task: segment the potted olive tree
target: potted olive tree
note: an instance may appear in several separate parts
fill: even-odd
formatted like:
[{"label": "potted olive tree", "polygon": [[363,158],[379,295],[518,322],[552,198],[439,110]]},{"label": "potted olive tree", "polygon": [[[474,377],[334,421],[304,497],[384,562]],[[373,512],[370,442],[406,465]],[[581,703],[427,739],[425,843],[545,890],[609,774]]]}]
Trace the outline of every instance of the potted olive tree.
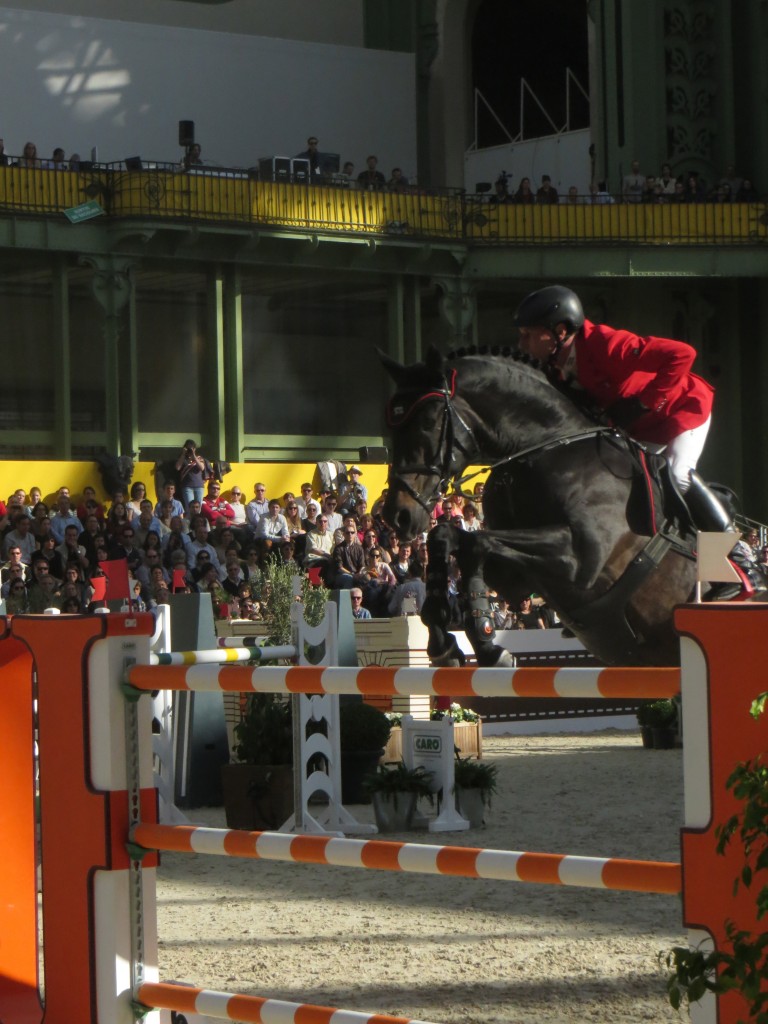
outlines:
[{"label": "potted olive tree", "polygon": [[222,785],[227,826],[231,828],[254,830],[277,830],[293,812],[293,779],[292,718],[290,701],[270,693],[255,693],[248,696],[242,721],[235,727],[235,741],[234,752],[238,762],[222,766]]},{"label": "potted olive tree", "polygon": [[675,746],[677,735],[678,712],[675,701],[664,698],[642,705],[637,712],[637,718],[640,725],[643,742],[643,746],[655,749],[669,749]]},{"label": "potted olive tree", "polygon": [[497,783],[498,769],[496,765],[469,757],[463,758],[457,753],[454,768],[454,792],[456,796],[457,810],[469,821],[472,828],[479,827],[484,823],[485,811],[490,808],[492,795],[497,791]]},{"label": "potted olive tree", "polygon": [[362,786],[363,777],[374,772],[389,738],[391,724],[385,713],[360,699],[352,699],[341,705],[339,714],[342,786],[342,802],[351,804],[370,803],[370,795]]},{"label": "potted olive tree", "polygon": [[376,823],[380,832],[401,832],[410,829],[418,799],[424,795],[432,804],[433,798],[431,787],[433,773],[420,766],[410,769],[401,761],[393,766],[383,766],[376,772],[366,775],[362,781],[363,788],[371,795]]}]

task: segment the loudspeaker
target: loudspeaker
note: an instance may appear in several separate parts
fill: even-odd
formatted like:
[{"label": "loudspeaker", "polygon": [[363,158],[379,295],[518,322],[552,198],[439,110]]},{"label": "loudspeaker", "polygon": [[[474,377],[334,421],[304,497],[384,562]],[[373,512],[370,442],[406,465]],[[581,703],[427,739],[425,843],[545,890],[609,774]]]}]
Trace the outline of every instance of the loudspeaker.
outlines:
[{"label": "loudspeaker", "polygon": [[193,121],[189,120],[182,120],[178,122],[178,138],[179,146],[184,147],[192,146],[195,142],[195,126]]},{"label": "loudspeaker", "polygon": [[386,463],[389,461],[388,454],[388,450],[386,447],[370,446],[359,447],[359,461],[365,463]]}]

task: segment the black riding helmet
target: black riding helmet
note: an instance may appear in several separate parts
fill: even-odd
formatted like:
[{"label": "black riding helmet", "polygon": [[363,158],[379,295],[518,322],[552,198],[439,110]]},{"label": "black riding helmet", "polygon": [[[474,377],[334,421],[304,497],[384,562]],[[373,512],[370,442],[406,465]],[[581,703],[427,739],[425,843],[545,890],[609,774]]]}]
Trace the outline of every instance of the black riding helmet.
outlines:
[{"label": "black riding helmet", "polygon": [[516,312],[514,322],[516,327],[544,326],[553,331],[557,324],[564,323],[569,335],[583,326],[585,317],[581,301],[573,291],[561,285],[551,285],[530,293],[521,303]]}]

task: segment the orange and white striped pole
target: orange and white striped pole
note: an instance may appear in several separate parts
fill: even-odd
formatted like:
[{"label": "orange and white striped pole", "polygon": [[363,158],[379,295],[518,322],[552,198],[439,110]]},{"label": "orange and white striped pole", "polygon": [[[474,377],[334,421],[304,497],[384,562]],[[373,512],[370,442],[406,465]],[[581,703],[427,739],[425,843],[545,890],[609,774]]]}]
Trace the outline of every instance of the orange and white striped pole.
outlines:
[{"label": "orange and white striped pole", "polygon": [[132,831],[132,842],[147,849],[266,860],[321,864],[335,866],[511,881],[669,894],[679,894],[683,888],[680,863],[512,851],[467,847],[339,838],[317,835],[303,835],[140,823]]},{"label": "orange and white striped pole", "polygon": [[292,666],[285,667],[229,665],[224,666],[198,664],[190,666],[134,666],[126,673],[126,681],[138,690],[165,690],[331,694],[394,695],[419,695],[497,697],[660,699],[673,696],[680,691],[680,670],[676,668],[638,668],[537,667],[508,669],[470,668],[397,668],[370,666],[363,668]]},{"label": "orange and white striped pole", "polygon": [[430,1024],[422,1020],[384,1014],[345,1010],[309,1004],[301,1004],[273,999],[252,996],[236,995],[210,990],[182,986],[169,983],[146,983],[139,989],[138,1000],[145,1006],[157,1009],[168,1009],[183,1014],[195,1014],[248,1024]]}]

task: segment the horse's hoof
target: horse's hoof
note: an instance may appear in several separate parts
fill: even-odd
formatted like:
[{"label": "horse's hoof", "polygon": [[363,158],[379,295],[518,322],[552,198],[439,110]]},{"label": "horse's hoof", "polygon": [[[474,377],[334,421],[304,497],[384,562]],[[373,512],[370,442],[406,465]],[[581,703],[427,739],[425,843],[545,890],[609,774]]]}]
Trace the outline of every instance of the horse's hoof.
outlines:
[{"label": "horse's hoof", "polygon": [[497,668],[511,669],[515,667],[516,663],[514,658],[510,652],[505,649],[501,649],[498,659],[492,667]]},{"label": "horse's hoof", "polygon": [[465,660],[463,653],[456,647],[438,655],[430,656],[430,663],[431,667],[441,668],[448,667],[463,667]]}]

